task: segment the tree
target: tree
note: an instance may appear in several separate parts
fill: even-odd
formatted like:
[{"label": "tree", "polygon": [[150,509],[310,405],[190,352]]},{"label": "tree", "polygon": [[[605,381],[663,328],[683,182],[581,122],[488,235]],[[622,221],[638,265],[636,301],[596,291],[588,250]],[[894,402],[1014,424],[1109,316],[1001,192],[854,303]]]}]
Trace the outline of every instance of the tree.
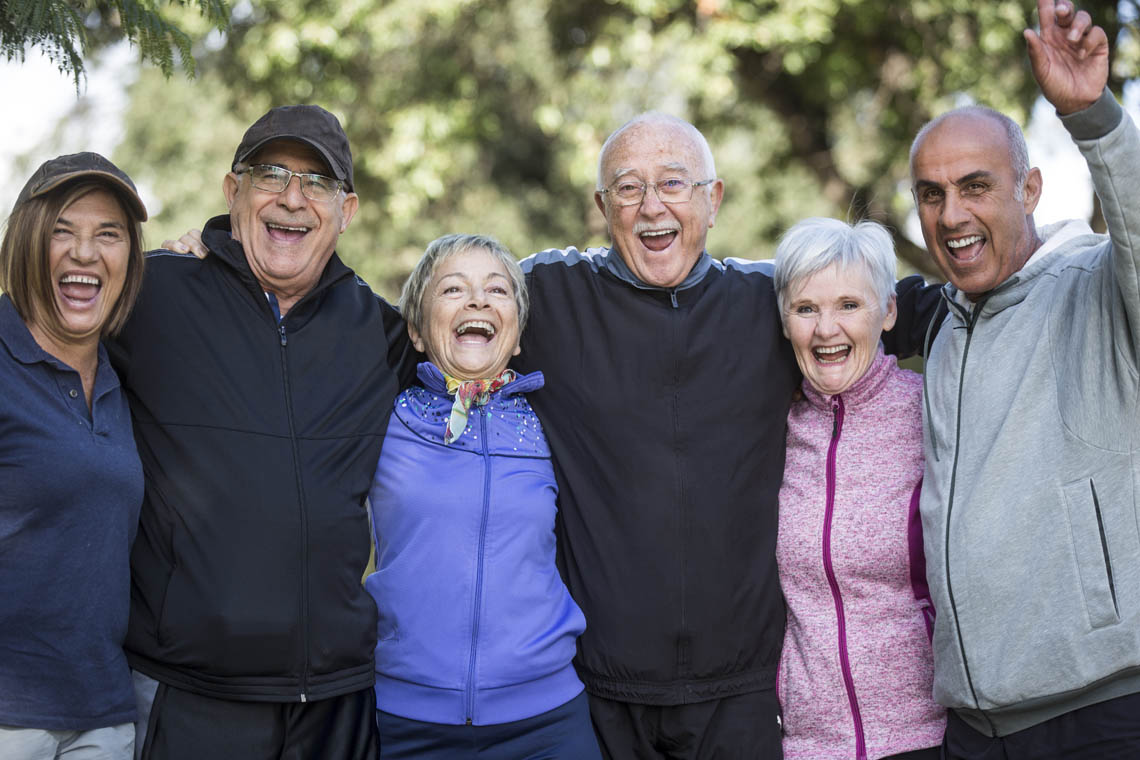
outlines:
[{"label": "tree", "polygon": [[[185,6],[192,0],[0,0],[0,51],[8,61],[23,61],[29,45],[39,47],[62,72],[74,78],[77,88],[84,73],[84,60],[93,44],[100,45],[125,37],[139,48],[142,59],[157,65],[167,78],[173,73],[176,55],[189,75],[194,76],[194,66],[190,37],[163,16],[163,5]],[[227,28],[229,13],[225,0],[193,0],[199,12],[218,30]]]},{"label": "tree", "polygon": [[[606,244],[603,221],[592,201],[598,152],[607,133],[638,112],[656,108],[689,118],[709,137],[727,197],[709,244],[714,256],[768,257],[782,231],[805,215],[870,216],[900,231],[910,206],[906,157],[910,139],[924,121],[967,97],[987,103],[1024,122],[1036,96],[1020,33],[1036,13],[1032,0],[927,0],[905,3],[849,0],[356,0],[251,0],[218,51],[199,56],[203,76],[194,89],[207,112],[221,110],[247,125],[272,104],[318,102],[340,116],[354,146],[361,211],[342,243],[341,254],[382,292],[392,295],[428,240],[450,231],[494,233],[520,255],[549,246]],[[162,101],[175,93],[140,81],[122,155],[140,157],[155,189],[178,186],[169,165],[145,159],[168,131],[211,129],[199,120],[172,120]],[[1081,2],[1115,39],[1115,84],[1137,75],[1135,29],[1121,18],[1135,18],[1136,0]],[[915,268],[931,271],[926,255],[896,232],[899,253]],[[204,168],[217,184],[229,159]],[[230,152],[241,137],[239,128],[221,140]],[[209,208],[216,213],[221,195],[210,194]]]}]

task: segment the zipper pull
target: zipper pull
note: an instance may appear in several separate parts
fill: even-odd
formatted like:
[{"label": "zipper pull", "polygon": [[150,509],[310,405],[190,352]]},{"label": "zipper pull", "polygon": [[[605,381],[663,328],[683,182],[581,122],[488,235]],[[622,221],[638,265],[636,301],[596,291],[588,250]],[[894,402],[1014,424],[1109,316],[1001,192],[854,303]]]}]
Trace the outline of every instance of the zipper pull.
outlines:
[{"label": "zipper pull", "polygon": [[287,340],[285,328],[283,322],[279,324],[280,345],[283,347],[287,345]]}]

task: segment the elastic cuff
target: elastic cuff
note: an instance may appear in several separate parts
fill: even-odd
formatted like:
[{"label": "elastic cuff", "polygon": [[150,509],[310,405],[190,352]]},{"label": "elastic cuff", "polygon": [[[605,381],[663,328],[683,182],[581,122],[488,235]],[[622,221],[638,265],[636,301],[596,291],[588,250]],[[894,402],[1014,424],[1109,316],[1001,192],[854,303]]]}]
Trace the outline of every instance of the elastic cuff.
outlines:
[{"label": "elastic cuff", "polygon": [[1068,115],[1060,116],[1062,122],[1073,138],[1077,140],[1094,140],[1105,136],[1119,125],[1125,113],[1107,86],[1097,101],[1087,108]]}]

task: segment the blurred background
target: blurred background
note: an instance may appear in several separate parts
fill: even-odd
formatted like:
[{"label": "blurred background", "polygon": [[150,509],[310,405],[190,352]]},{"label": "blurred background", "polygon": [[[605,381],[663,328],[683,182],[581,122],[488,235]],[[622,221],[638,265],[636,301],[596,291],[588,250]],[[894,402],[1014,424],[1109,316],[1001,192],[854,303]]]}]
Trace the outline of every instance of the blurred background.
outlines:
[{"label": "blurred background", "polygon": [[[8,107],[0,122],[0,207],[7,210],[30,172],[49,156],[90,148],[107,154],[136,180],[151,212],[145,236],[152,247],[225,210],[220,183],[245,128],[272,105],[314,102],[337,114],[351,139],[361,208],[337,250],[380,293],[391,298],[429,240],[450,232],[484,232],[497,236],[520,257],[548,247],[606,245],[605,225],[592,200],[600,144],[612,130],[643,110],[658,109],[689,119],[709,138],[727,194],[708,248],[715,257],[769,258],[782,231],[803,216],[871,217],[895,231],[902,273],[933,273],[914,222],[906,162],[910,139],[926,120],[951,107],[976,101],[1004,111],[1027,128],[1031,161],[1044,169],[1045,191],[1037,222],[1084,216],[1103,228],[1083,163],[1049,106],[1038,98],[1020,32],[1037,21],[1034,0],[756,0],[235,0],[0,0],[0,88]],[[1111,88],[1140,119],[1138,0],[1081,3],[1106,30],[1113,48]],[[87,44],[77,59],[31,28],[37,14],[54,10],[79,22]]]}]

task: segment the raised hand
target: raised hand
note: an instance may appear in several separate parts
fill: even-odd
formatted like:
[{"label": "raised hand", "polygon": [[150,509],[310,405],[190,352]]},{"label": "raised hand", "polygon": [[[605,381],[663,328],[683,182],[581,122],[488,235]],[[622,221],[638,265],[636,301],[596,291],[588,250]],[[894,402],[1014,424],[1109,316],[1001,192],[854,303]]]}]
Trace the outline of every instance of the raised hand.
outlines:
[{"label": "raised hand", "polygon": [[1094,25],[1087,11],[1077,11],[1069,0],[1038,0],[1040,32],[1029,29],[1024,31],[1033,72],[1044,96],[1062,115],[1072,113],[1091,106],[1100,96],[1107,83],[1109,49],[1107,35],[1101,27]]}]

